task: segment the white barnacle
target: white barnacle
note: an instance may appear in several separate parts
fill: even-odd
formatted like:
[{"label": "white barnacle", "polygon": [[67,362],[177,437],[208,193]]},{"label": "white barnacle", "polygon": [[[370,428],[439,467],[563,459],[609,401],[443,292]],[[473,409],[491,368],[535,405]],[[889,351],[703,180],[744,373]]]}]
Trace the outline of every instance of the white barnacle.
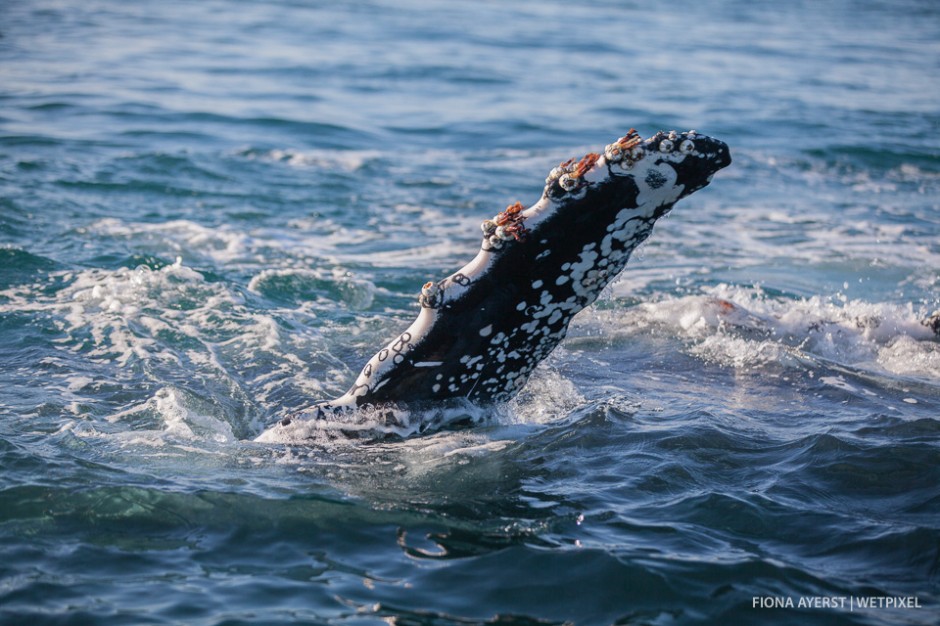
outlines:
[{"label": "white barnacle", "polygon": [[499,238],[503,240],[510,240],[514,238],[512,233],[508,232],[505,226],[499,226],[496,230],[494,236]]},{"label": "white barnacle", "polygon": [[496,223],[492,220],[488,220],[484,220],[481,224],[481,228],[483,232],[486,236],[491,236],[497,227]]},{"label": "white barnacle", "polygon": [[559,166],[555,166],[550,172],[545,182],[549,184],[558,179],[564,174],[566,170]]},{"label": "white barnacle", "polygon": [[614,143],[606,146],[605,148],[604,155],[607,162],[614,163],[621,161],[624,157],[624,152],[618,143]]},{"label": "white barnacle", "polygon": [[645,149],[641,146],[635,146],[630,152],[629,156],[631,160],[637,161],[641,160],[645,153]]},{"label": "white barnacle", "polygon": [[687,154],[694,151],[695,147],[694,143],[690,140],[686,139],[687,140],[682,141],[679,147],[679,151],[684,154]]},{"label": "white barnacle", "polygon": [[659,151],[663,153],[668,153],[673,150],[674,144],[672,140],[668,139],[665,139],[660,142],[659,147]]},{"label": "white barnacle", "polygon": [[560,187],[566,191],[570,191],[576,188],[578,184],[577,178],[573,177],[566,173],[559,178],[559,183]]},{"label": "white barnacle", "polygon": [[626,171],[633,169],[636,161],[631,158],[626,158],[622,160],[618,163],[621,170]]},{"label": "white barnacle", "polygon": [[668,139],[674,141],[676,140],[678,136],[676,130],[671,130],[668,135]]},{"label": "white barnacle", "polygon": [[498,235],[494,233],[494,234],[488,237],[487,240],[491,248],[498,249],[502,248],[503,244],[503,240]]},{"label": "white barnacle", "polygon": [[422,307],[431,308],[435,308],[440,305],[443,291],[440,284],[430,281],[423,285],[419,302]]}]

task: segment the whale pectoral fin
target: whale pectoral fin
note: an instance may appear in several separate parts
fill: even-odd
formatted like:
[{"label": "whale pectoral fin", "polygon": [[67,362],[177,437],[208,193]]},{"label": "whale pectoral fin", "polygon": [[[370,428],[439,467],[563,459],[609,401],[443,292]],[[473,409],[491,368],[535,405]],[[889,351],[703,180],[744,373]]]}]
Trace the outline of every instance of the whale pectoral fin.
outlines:
[{"label": "whale pectoral fin", "polygon": [[[654,225],[677,201],[706,186],[717,171],[731,164],[730,150],[723,142],[694,132],[661,132],[644,140],[633,130],[600,152],[563,162],[549,173],[539,200],[527,209],[518,201],[482,224],[483,240],[476,257],[446,279],[424,283],[419,297],[420,313],[411,326],[368,361],[351,389],[344,396],[306,411],[320,429],[332,432],[366,432],[377,423],[393,434],[413,430],[412,415],[422,413],[426,424],[453,423],[453,414],[441,410],[453,402],[460,413],[465,402],[477,408],[510,400],[525,384],[533,370],[565,336],[571,318],[594,301],[625,266],[633,250],[649,236]],[[302,431],[294,416],[283,419],[280,430]],[[940,335],[940,313],[929,325]]]}]

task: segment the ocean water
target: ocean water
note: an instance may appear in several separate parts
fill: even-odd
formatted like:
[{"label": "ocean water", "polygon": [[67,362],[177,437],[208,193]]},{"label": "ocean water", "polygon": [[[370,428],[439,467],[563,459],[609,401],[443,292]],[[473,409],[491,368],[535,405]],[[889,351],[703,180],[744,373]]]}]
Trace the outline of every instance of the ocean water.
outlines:
[{"label": "ocean water", "polygon": [[[92,625],[381,624],[934,624],[940,621],[940,342],[921,322],[940,307],[940,7],[933,1],[730,2],[392,1],[157,2],[10,0],[0,3],[0,623]],[[598,304],[577,317],[567,338],[515,401],[487,409],[482,426],[372,441],[255,442],[266,426],[346,390],[365,360],[416,316],[419,285],[448,276],[476,253],[480,222],[517,200],[531,205],[556,163],[600,148],[632,127],[642,134],[693,128],[728,142],[735,160],[709,187],[676,205]],[[872,597],[909,598],[904,606],[859,607]]]}]

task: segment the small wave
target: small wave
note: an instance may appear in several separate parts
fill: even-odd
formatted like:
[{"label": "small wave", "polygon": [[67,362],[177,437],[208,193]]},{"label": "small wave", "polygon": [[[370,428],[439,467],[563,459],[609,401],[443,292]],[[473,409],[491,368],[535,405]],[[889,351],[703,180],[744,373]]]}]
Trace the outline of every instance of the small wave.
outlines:
[{"label": "small wave", "polygon": [[720,285],[706,290],[704,295],[665,297],[657,301],[639,304],[625,312],[598,312],[600,322],[612,335],[654,331],[670,334],[685,342],[689,353],[703,360],[738,369],[745,369],[773,364],[795,366],[805,363],[805,357],[814,358],[859,370],[921,380],[935,386],[940,380],[940,342],[934,332],[923,323],[927,313],[909,304],[875,303],[841,297],[826,298],[818,296],[802,299],[771,297],[761,289]]},{"label": "small wave", "polygon": [[558,356],[556,356],[535,370],[524,388],[507,406],[502,422],[520,424],[555,424],[573,415],[575,410],[585,404],[585,399],[574,383],[559,372],[553,365]]},{"label": "small wave", "polygon": [[0,288],[11,285],[23,283],[35,280],[38,275],[53,270],[58,264],[51,259],[30,253],[26,250],[14,247],[0,247]]},{"label": "small wave", "polygon": [[382,158],[382,153],[377,150],[348,150],[344,151],[330,150],[300,150],[287,148],[265,150],[253,148],[243,148],[234,152],[235,156],[253,160],[266,161],[286,164],[292,167],[319,169],[330,171],[356,172],[362,168],[368,163]]},{"label": "small wave", "polygon": [[111,427],[97,426],[84,422],[70,422],[62,427],[61,432],[70,432],[76,436],[102,438],[118,442],[123,445],[157,447],[213,443],[218,444],[233,443],[236,438],[230,423],[224,414],[220,414],[218,407],[197,397],[193,394],[174,387],[163,387],[145,401],[107,416],[107,423],[121,426],[120,431]]},{"label": "small wave", "polygon": [[248,290],[278,301],[296,302],[315,300],[322,297],[330,302],[342,302],[350,308],[359,310],[368,308],[373,304],[376,288],[371,281],[356,277],[349,272],[339,268],[329,269],[280,269],[264,270],[252,278],[248,285]]},{"label": "small wave", "polygon": [[222,265],[247,258],[254,250],[254,243],[250,235],[236,230],[228,226],[210,227],[188,220],[171,220],[158,223],[128,222],[115,218],[103,218],[92,223],[82,229],[98,236],[122,240],[128,243],[130,247],[139,253],[146,252],[153,254],[179,256],[189,259],[206,259]]}]

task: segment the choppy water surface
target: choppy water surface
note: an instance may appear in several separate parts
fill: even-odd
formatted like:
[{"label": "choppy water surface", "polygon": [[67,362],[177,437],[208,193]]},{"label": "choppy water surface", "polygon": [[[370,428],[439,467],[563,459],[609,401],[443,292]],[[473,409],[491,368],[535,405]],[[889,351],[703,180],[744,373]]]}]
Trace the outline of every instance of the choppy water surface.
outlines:
[{"label": "choppy water surface", "polygon": [[[919,321],[940,307],[940,10],[928,1],[796,3],[458,2],[67,2],[11,0],[0,8],[0,622],[12,624],[437,624],[937,623],[940,605],[940,344]],[[449,274],[476,253],[480,222],[514,201],[535,202],[551,165],[602,146],[634,126],[645,136],[661,129],[695,129],[727,141],[736,160],[711,187],[680,203],[597,306],[578,317],[567,340],[515,402],[489,410],[484,426],[376,442],[256,443],[253,438],[284,416],[344,391],[374,349],[412,321],[420,284]],[[874,597],[915,597],[920,608],[760,608],[753,599]]]}]

